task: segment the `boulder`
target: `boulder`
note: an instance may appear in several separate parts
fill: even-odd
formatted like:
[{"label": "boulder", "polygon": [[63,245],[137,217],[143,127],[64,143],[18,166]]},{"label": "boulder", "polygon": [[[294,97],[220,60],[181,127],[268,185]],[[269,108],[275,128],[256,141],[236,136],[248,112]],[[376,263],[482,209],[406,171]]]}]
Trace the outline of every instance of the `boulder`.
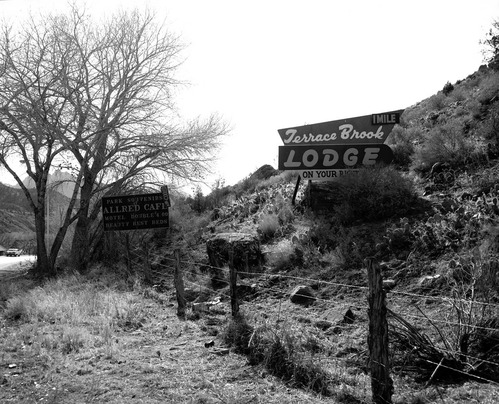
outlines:
[{"label": "boulder", "polygon": [[[233,263],[234,267],[238,272],[246,273],[258,273],[262,271],[263,260],[263,256],[258,236],[256,234],[242,233],[220,233],[215,235],[207,241],[207,252],[210,266],[212,267],[212,272],[220,272],[222,268],[229,265],[229,252],[232,251],[233,255]],[[217,278],[220,278],[220,274],[218,274]]]},{"label": "boulder", "polygon": [[309,286],[302,285],[298,285],[292,290],[290,297],[290,301],[293,303],[302,305],[307,306],[312,304],[317,300],[312,290]]},{"label": "boulder", "polygon": [[323,331],[325,331],[329,329],[333,326],[333,323],[329,321],[325,320],[319,320],[314,323],[315,326]]},{"label": "boulder", "polygon": [[446,280],[443,276],[439,274],[434,274],[436,275],[428,275],[421,278],[418,283],[421,290],[426,291],[430,291],[435,290],[439,291],[443,288],[445,287]]},{"label": "boulder", "polygon": [[199,298],[200,294],[200,291],[201,290],[188,287],[184,288],[184,296],[187,302],[192,302]]},{"label": "boulder", "polygon": [[308,206],[314,211],[319,212],[331,212],[344,202],[344,185],[337,182],[332,181],[330,182],[310,182],[307,186],[302,203],[303,205]]},{"label": "boulder", "polygon": [[343,319],[343,323],[346,324],[351,324],[355,321],[356,317],[352,310],[349,308],[344,315]]},{"label": "boulder", "polygon": [[382,281],[382,286],[385,291],[389,291],[395,288],[396,284],[397,284],[395,280],[393,279],[387,279]]}]

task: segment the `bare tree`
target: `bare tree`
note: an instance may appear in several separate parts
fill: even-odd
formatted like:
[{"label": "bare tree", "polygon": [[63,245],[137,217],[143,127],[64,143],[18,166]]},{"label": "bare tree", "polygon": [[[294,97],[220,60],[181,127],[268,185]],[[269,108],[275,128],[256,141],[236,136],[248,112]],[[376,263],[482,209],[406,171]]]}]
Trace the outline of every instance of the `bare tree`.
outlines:
[{"label": "bare tree", "polygon": [[[122,12],[103,22],[92,23],[89,15],[73,7],[69,14],[46,17],[42,22],[32,19],[17,32],[5,26],[0,44],[0,161],[21,186],[32,207],[36,222],[38,265],[41,274],[52,274],[61,245],[71,224],[76,223],[71,251],[72,261],[78,269],[86,269],[93,241],[97,240],[101,196],[112,194],[132,186],[142,186],[157,183],[162,174],[175,178],[199,179],[207,169],[219,145],[220,138],[228,132],[226,125],[216,116],[182,125],[177,124],[171,89],[178,84],[174,77],[183,47],[178,38],[157,23],[151,13]],[[49,251],[45,244],[45,200],[49,173],[56,166],[72,170],[76,185],[62,224]],[[24,162],[28,176],[35,182],[36,193],[32,195],[10,163],[16,159]]]}]

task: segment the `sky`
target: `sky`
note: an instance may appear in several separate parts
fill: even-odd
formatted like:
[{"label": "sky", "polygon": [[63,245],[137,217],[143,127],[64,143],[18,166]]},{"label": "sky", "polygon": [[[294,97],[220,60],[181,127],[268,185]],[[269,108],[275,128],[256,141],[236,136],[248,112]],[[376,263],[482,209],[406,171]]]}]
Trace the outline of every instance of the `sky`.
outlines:
[{"label": "sky", "polygon": [[[255,0],[249,1],[227,0],[85,0],[88,9],[96,18],[119,8],[150,8],[185,43],[184,62],[178,71],[177,78],[190,84],[177,90],[177,105],[180,113],[185,119],[219,113],[232,129],[231,136],[226,139],[207,182],[209,186],[218,178],[224,179],[226,185],[233,185],[266,163],[277,169],[278,147],[282,144],[277,129],[341,119],[406,108],[435,94],[448,82],[454,83],[476,71],[483,62],[481,41],[499,16],[499,0],[340,0]],[[57,0],[0,0],[0,19],[20,20],[30,11],[64,11],[68,2]],[[0,171],[0,181],[8,183],[5,172]]]}]

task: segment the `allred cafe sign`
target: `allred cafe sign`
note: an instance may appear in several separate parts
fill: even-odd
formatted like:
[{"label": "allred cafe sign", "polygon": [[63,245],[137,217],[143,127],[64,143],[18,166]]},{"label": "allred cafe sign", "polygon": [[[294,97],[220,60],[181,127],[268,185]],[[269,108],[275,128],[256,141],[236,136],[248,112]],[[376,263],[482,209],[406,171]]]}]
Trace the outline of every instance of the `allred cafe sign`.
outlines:
[{"label": "allred cafe sign", "polygon": [[102,197],[102,211],[103,215],[104,231],[136,230],[141,229],[169,227],[169,201],[165,197],[165,191],[159,193],[155,193],[135,195],[127,195],[107,197]]}]

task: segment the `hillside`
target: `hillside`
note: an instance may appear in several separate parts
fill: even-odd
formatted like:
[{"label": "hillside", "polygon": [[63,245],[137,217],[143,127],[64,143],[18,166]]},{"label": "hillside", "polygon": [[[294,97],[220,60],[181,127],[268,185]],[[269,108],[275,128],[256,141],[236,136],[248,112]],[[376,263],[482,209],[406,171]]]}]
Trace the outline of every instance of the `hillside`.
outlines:
[{"label": "hillside", "polygon": [[[245,302],[252,324],[267,323],[261,319],[280,317],[274,310],[291,310],[282,313],[287,328],[295,330],[292,337],[277,325],[274,331],[282,338],[295,338],[297,334],[314,340],[320,359],[333,353],[362,368],[365,351],[365,289],[367,285],[365,259],[371,256],[381,266],[393,316],[390,322],[394,365],[397,376],[427,383],[464,383],[475,378],[492,384],[492,396],[486,395],[472,402],[496,402],[499,397],[497,386],[499,379],[499,243],[499,73],[482,66],[478,71],[455,83],[448,83],[436,94],[405,110],[401,123],[387,140],[395,154],[394,166],[390,168],[367,170],[356,176],[346,176],[333,183],[301,185],[295,207],[290,204],[296,180],[290,172],[275,175],[268,166],[263,169],[268,175],[252,175],[234,186],[216,189],[205,197],[197,195],[187,201],[197,215],[185,217],[187,209],[177,206],[172,212],[172,227],[182,234],[186,262],[198,262],[186,269],[196,285],[206,285],[208,275],[199,272],[200,264],[214,266],[206,256],[206,242],[217,234],[242,233],[257,234],[265,255],[264,275],[251,280],[257,292]],[[294,288],[301,284],[309,286],[318,300],[303,318],[292,306],[283,308]],[[430,389],[416,393],[406,386],[407,395],[398,398],[399,402],[435,402]],[[447,402],[471,402],[457,397],[463,393],[449,387],[439,390]],[[350,308],[360,323],[354,327],[347,326],[339,320]],[[313,325],[325,320],[332,326],[323,333],[315,333]],[[340,338],[345,332],[353,336],[349,344]],[[354,371],[340,359],[339,367],[348,372]],[[230,294],[224,288],[211,296]],[[362,397],[350,397],[351,402],[364,402]],[[287,349],[308,350],[291,344]],[[341,353],[345,345],[349,346],[350,354]],[[322,198],[327,198],[327,203],[315,203]],[[332,338],[339,345],[329,346]],[[263,331],[255,325],[253,332]]]},{"label": "hillside", "polygon": [[17,233],[30,233],[34,231],[34,222],[32,217],[24,194],[21,190],[10,187],[0,183],[0,236],[4,237],[8,234]]},{"label": "hillside", "polygon": [[[218,186],[208,195],[172,196],[169,231],[109,234],[102,246],[101,259],[85,277],[74,274],[35,288],[27,286],[0,289],[5,368],[0,399],[18,402],[31,397],[62,402],[305,403],[372,403],[368,364],[368,319],[366,258],[370,258],[381,268],[389,313],[389,351],[395,404],[499,402],[499,75],[484,67],[460,82],[445,84],[440,92],[407,109],[388,141],[396,156],[393,166],[371,168],[324,185],[302,183],[293,206],[291,202],[297,178],[292,172],[280,173],[266,165],[234,186]],[[232,317],[229,261],[211,261],[206,244],[228,233],[228,240],[244,233],[258,242],[264,259],[253,267],[250,247],[231,263],[243,264],[236,282],[241,315]],[[188,311],[180,320],[176,317],[178,303],[173,278],[175,272],[182,272]],[[302,286],[306,300],[292,298],[294,288]],[[327,203],[314,203],[321,198],[327,198]]]},{"label": "hillside", "polygon": [[[21,189],[0,183],[0,244],[18,246],[28,251],[34,251],[35,239],[34,235],[35,227],[33,214],[26,197],[24,193]],[[50,203],[49,207],[51,217],[56,219],[58,210],[67,206],[68,198],[56,191],[49,190]],[[56,226],[56,220],[52,219],[52,227]]]}]

